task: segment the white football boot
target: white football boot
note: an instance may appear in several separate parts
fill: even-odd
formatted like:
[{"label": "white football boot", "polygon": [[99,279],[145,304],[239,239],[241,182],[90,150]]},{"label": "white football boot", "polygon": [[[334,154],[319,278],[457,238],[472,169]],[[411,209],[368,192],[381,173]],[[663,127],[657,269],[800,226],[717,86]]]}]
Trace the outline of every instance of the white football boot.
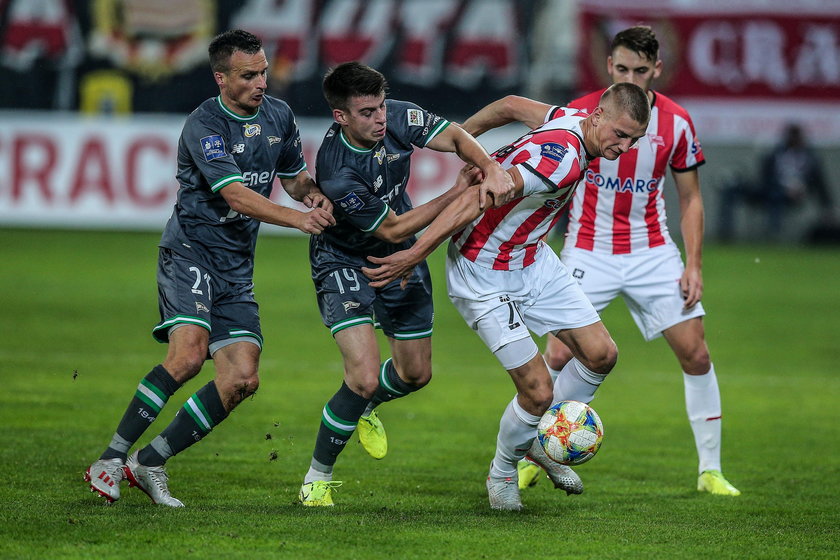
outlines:
[{"label": "white football boot", "polygon": [[155,504],[162,504],[171,507],[184,507],[183,503],[171,495],[167,484],[168,476],[163,466],[147,466],[141,465],[138,461],[138,452],[136,452],[128,458],[125,468],[125,473],[131,486],[136,486],[148,495]]},{"label": "white football boot", "polygon": [[90,483],[91,492],[97,492],[106,499],[109,504],[112,503],[120,498],[120,482],[125,478],[123,461],[117,457],[112,459],[100,459],[91,464],[85,473],[84,480]]},{"label": "white football boot", "polygon": [[486,483],[491,509],[517,511],[522,510],[524,506],[521,502],[517,476],[500,478],[493,477],[488,475]]},{"label": "white football boot", "polygon": [[584,486],[580,478],[571,467],[559,463],[548,457],[538,439],[535,438],[527,454],[527,458],[537,464],[546,472],[556,489],[566,490],[567,494],[580,494],[584,491]]}]

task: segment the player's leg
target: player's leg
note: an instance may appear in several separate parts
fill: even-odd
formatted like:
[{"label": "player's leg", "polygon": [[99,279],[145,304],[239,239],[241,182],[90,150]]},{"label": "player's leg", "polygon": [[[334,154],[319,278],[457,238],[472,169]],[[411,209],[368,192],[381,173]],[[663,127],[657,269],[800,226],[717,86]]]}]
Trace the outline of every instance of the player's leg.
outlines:
[{"label": "player's leg", "polygon": [[370,319],[367,323],[359,324],[337,331],[334,336],[344,361],[344,379],[339,389],[324,406],[312,458],[299,495],[300,503],[309,506],[333,506],[330,490],[341,482],[333,482],[333,470],[338,457],[346,446],[378,385],[379,359],[379,349],[372,323]]},{"label": "player's leg", "polygon": [[[112,502],[120,497],[119,483],[124,477],[124,466],[129,450],[158,416],[169,399],[185,382],[193,377],[200,371],[207,353],[207,334],[210,328],[210,294],[208,289],[193,291],[197,275],[189,270],[193,264],[162,248],[159,253],[157,276],[161,322],[154,328],[153,335],[159,342],[170,342],[166,359],[163,363],[156,366],[141,380],[105,452],[87,470],[84,478],[90,482],[90,487]],[[169,333],[186,328],[177,339],[181,342],[171,343]]]},{"label": "player's leg", "polygon": [[736,496],[741,493],[723,477],[721,466],[721,434],[722,414],[720,394],[714,367],[711,361],[704,334],[704,329],[701,317],[696,317],[667,328],[663,334],[681,364],[684,382],[686,410],[694,436],[699,462],[698,490],[705,491],[715,494]]},{"label": "player's leg", "polygon": [[665,337],[680,362],[685,385],[687,413],[694,433],[699,458],[701,478],[697,486],[703,486],[706,479],[720,491],[709,491],[736,496],[739,492],[720,475],[720,455],[721,409],[718,385],[705,340],[702,318],[705,312],[700,302],[686,309],[678,283],[685,269],[679,251],[675,246],[665,245],[642,254],[628,257],[627,262],[624,296],[632,316],[646,340],[652,340],[661,335]]},{"label": "player's leg", "polygon": [[230,283],[218,278],[214,284],[214,301],[211,309],[213,330],[209,333],[195,326],[187,325],[170,332],[170,347],[175,349],[172,359],[172,368],[182,359],[182,351],[195,360],[211,355],[215,363],[216,377],[190,396],[167,427],[145,447],[129,457],[126,466],[126,473],[133,484],[148,494],[155,503],[178,507],[184,505],[170,494],[164,465],[172,457],[200,441],[228,417],[231,410],[257,390],[259,358],[262,347],[262,338],[258,309],[250,283]]},{"label": "player's leg", "polygon": [[431,379],[431,338],[434,314],[431,279],[426,262],[418,266],[408,283],[402,287],[398,281],[378,291],[374,306],[376,318],[389,341],[392,356],[380,366],[379,385],[357,427],[360,441],[367,452],[375,458],[380,459],[386,455],[388,446],[384,428],[375,408],[385,402],[404,397],[424,387]]}]

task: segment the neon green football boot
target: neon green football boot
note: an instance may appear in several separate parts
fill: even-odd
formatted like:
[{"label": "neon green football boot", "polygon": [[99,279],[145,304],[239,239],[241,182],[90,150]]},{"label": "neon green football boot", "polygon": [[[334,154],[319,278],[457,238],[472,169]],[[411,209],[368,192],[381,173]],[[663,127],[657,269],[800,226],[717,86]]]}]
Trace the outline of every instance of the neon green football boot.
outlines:
[{"label": "neon green football boot", "polygon": [[730,483],[726,479],[719,470],[706,470],[699,475],[697,488],[700,492],[708,492],[714,495],[737,496],[742,493]]},{"label": "neon green football boot", "polygon": [[357,430],[360,442],[366,451],[375,459],[383,459],[387,453],[388,447],[387,438],[384,427],[375,410],[372,410],[368,416],[362,416],[357,425]]},{"label": "neon green football boot", "polygon": [[303,484],[299,492],[298,501],[304,506],[310,506],[314,507],[325,506],[335,506],[331,494],[332,489],[340,486],[344,483],[340,481],[323,481],[317,480],[312,482]]},{"label": "neon green football boot", "polygon": [[539,482],[540,476],[543,472],[542,468],[533,462],[526,459],[522,459],[517,463],[518,477],[518,486],[521,491],[529,487],[535,486]]}]

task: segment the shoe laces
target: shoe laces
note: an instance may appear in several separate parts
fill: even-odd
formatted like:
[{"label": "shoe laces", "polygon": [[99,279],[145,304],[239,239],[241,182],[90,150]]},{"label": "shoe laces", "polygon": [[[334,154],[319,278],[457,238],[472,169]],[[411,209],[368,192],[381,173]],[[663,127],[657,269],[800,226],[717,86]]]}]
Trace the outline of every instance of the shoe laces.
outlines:
[{"label": "shoe laces", "polygon": [[168,476],[163,466],[155,466],[151,467],[146,467],[148,477],[157,487],[163,495],[169,495],[168,484],[167,486]]}]

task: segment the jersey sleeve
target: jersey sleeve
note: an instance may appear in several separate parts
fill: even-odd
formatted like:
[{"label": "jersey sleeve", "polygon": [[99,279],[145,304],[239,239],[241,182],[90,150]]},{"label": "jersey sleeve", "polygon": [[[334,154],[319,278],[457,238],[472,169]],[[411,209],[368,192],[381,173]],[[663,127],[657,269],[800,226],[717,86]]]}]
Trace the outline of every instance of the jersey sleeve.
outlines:
[{"label": "jersey sleeve", "polygon": [[388,124],[394,137],[405,139],[409,143],[422,148],[426,147],[428,143],[448,127],[451,122],[412,103],[393,100],[388,100],[388,107],[389,115]]},{"label": "jersey sleeve", "polygon": [[217,192],[226,185],[236,181],[243,181],[242,173],[230,152],[229,138],[221,125],[214,123],[212,119],[202,119],[194,113],[187,119],[182,134],[183,145],[190,157],[209,186],[211,191]]},{"label": "jersey sleeve", "polygon": [[518,169],[523,179],[525,195],[541,192],[554,192],[574,184],[580,179],[581,170],[580,157],[580,146],[576,136],[566,130],[554,130],[535,134],[530,141],[519,148],[520,153],[515,156],[511,163]]},{"label": "jersey sleeve", "polygon": [[671,169],[676,172],[684,172],[696,168],[705,163],[705,159],[700,142],[696,135],[693,123],[687,114],[684,116],[675,116],[674,121],[674,132],[675,136],[674,149],[670,162]]},{"label": "jersey sleeve", "polygon": [[303,155],[302,144],[299,130],[292,116],[289,124],[284,131],[283,142],[283,147],[275,165],[276,176],[283,179],[293,178],[306,169],[307,165]]},{"label": "jersey sleeve", "polygon": [[388,205],[380,199],[372,194],[362,179],[353,170],[343,169],[328,179],[319,179],[319,186],[324,194],[331,200],[336,208],[344,214],[349,222],[356,228],[367,233],[375,231],[387,217],[390,209]]}]

